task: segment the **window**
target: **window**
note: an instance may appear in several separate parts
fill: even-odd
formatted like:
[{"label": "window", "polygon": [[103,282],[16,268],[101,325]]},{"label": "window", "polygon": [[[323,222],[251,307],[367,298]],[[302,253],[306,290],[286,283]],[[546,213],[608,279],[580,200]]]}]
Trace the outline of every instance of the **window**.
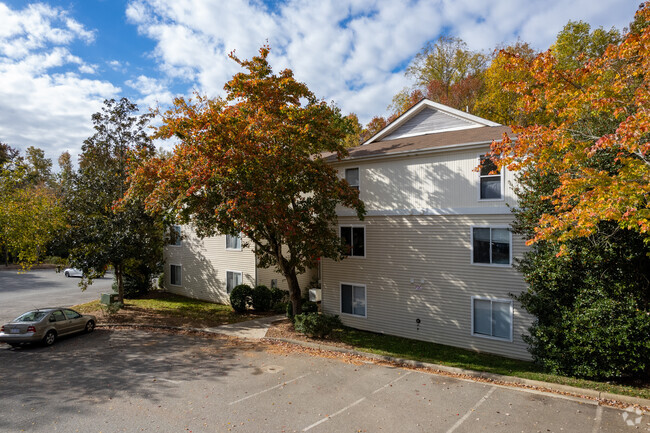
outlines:
[{"label": "window", "polygon": [[496,300],[472,297],[472,335],[484,336],[508,340],[512,341],[512,332],[513,308],[512,301],[506,300]]},{"label": "window", "polygon": [[508,228],[482,228],[474,227],[472,230],[472,263],[479,264],[510,265],[511,261],[511,234]]},{"label": "window", "polygon": [[80,314],[74,311],[69,309],[65,309],[64,311],[63,309],[65,316],[66,314],[67,319],[77,319],[82,317]]},{"label": "window", "polygon": [[[481,166],[480,169],[480,200],[499,200],[503,198],[502,193],[502,176],[500,171],[491,159],[481,154],[480,159]],[[492,172],[495,174],[490,174]]]},{"label": "window", "polygon": [[170,265],[170,284],[176,286],[181,286],[182,284],[182,275],[181,266],[179,265]]},{"label": "window", "polygon": [[62,311],[58,310],[53,312],[51,318],[52,316],[55,320],[56,321],[62,321],[66,320],[66,319]]},{"label": "window", "polygon": [[182,238],[181,233],[181,227],[178,225],[174,225],[170,227],[170,233],[169,240],[168,244],[171,245],[176,246],[180,246]]},{"label": "window", "polygon": [[359,179],[359,168],[347,168],[349,169],[345,169],[345,178],[349,185],[353,188],[357,190],[359,190],[359,184],[360,186]]},{"label": "window", "polygon": [[241,236],[239,235],[226,235],[226,249],[229,250],[236,250],[240,251],[241,249]]},{"label": "window", "polygon": [[365,226],[340,226],[340,234],[342,241],[346,248],[344,255],[358,257],[365,257]]},{"label": "window", "polygon": [[229,295],[235,286],[242,284],[242,272],[234,271],[227,271],[226,274],[226,290]]},{"label": "window", "polygon": [[278,284],[277,279],[272,279],[271,282],[271,288],[278,288]]},{"label": "window", "polygon": [[355,315],[359,316],[366,317],[366,287],[362,285],[345,284],[341,284],[341,312],[345,314]]}]

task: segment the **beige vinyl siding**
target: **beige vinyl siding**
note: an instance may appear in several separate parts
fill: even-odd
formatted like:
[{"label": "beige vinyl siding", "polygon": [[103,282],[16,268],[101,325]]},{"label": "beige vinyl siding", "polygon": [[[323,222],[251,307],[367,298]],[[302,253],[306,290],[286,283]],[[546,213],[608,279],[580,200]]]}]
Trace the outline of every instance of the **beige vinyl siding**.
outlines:
[{"label": "beige vinyl siding", "polygon": [[[513,179],[511,174],[506,169],[502,172],[504,191],[504,200],[479,201],[479,173],[473,170],[479,165],[479,155],[488,151],[488,146],[466,150],[449,151],[425,155],[379,159],[371,159],[363,161],[349,161],[338,166],[340,176],[344,177],[345,169],[351,167],[360,167],[360,195],[370,216],[373,212],[396,211],[418,214],[425,210],[441,211],[454,210],[462,210],[454,213],[466,213],[467,209],[474,209],[480,213],[480,209],[500,207],[507,210],[505,205],[515,205],[516,199],[510,184]],[[339,208],[339,214],[347,212]]]},{"label": "beige vinyl siding", "polygon": [[[362,224],[366,226],[366,258],[347,258],[339,263],[328,260],[323,261],[323,311],[332,314],[341,314],[340,286],[342,282],[366,286],[366,318],[341,315],[344,324],[355,328],[455,346],[522,359],[531,358],[521,337],[533,320],[515,301],[513,320],[512,342],[472,336],[471,315],[471,296],[510,300],[509,293],[519,293],[526,287],[521,276],[514,268],[471,264],[471,226],[507,226],[511,221],[511,215],[487,215],[451,216],[410,216],[368,217],[360,223],[353,218],[339,217],[339,224]],[[525,247],[523,241],[513,236],[513,257],[521,256]],[[421,321],[419,328],[416,319]]]},{"label": "beige vinyl siding", "polygon": [[[273,268],[258,268],[257,273],[258,283],[266,286],[270,288],[272,279],[277,279],[278,287],[283,290],[288,291],[288,285],[286,279],[281,274],[276,272]],[[317,274],[316,269],[308,269],[305,273],[298,275],[298,281],[303,295],[305,295],[310,287],[310,283]]]},{"label": "beige vinyl siding", "polygon": [[[201,239],[197,237],[190,226],[182,226],[182,246],[165,246],[165,260],[166,290],[175,293],[197,299],[228,304],[229,298],[226,292],[226,271],[235,271],[242,272],[242,280],[244,284],[255,285],[255,259],[254,252],[249,248],[245,248],[240,251],[226,250],[226,236],[222,235]],[[172,286],[169,282],[169,264],[182,265],[182,286]]]}]

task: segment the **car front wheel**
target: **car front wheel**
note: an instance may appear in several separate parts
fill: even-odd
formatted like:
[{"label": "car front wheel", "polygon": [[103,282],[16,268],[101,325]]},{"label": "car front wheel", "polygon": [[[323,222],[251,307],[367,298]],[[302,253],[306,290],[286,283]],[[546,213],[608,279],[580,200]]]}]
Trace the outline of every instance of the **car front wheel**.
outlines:
[{"label": "car front wheel", "polygon": [[92,332],[95,328],[95,322],[92,320],[91,320],[87,322],[85,328],[85,332],[88,333]]},{"label": "car front wheel", "polygon": [[56,332],[52,330],[51,330],[47,332],[43,339],[43,343],[47,346],[51,346],[56,340]]}]

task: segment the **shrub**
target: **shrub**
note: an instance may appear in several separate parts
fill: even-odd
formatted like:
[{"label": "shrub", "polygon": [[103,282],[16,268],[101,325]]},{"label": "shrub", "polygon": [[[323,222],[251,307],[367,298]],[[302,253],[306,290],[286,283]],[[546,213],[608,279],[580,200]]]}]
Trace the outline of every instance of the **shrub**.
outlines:
[{"label": "shrub", "polygon": [[[276,287],[270,289],[271,293],[272,302],[271,303],[274,308],[277,304],[286,303],[288,300],[288,292],[284,290],[282,290]],[[284,311],[285,306],[284,305],[282,311]]]},{"label": "shrub", "polygon": [[280,302],[273,304],[273,305],[271,309],[274,313],[279,314],[286,313],[287,311],[287,303],[285,302]]},{"label": "shrub", "polygon": [[316,313],[303,313],[295,316],[295,330],[308,336],[313,337],[323,338],[331,334],[333,330],[342,327],[342,324],[338,316],[334,316]]},{"label": "shrub", "polygon": [[245,284],[241,284],[233,288],[230,294],[230,301],[231,305],[236,312],[242,313],[246,311],[249,305],[252,301],[252,293],[253,291],[251,287]]},{"label": "shrub", "polygon": [[264,312],[270,310],[272,303],[272,292],[267,286],[263,285],[257,285],[252,291],[252,304],[253,308],[257,311]]},{"label": "shrub", "polygon": [[305,313],[317,313],[318,311],[318,304],[314,302],[310,301],[304,301],[302,304],[302,312]]}]

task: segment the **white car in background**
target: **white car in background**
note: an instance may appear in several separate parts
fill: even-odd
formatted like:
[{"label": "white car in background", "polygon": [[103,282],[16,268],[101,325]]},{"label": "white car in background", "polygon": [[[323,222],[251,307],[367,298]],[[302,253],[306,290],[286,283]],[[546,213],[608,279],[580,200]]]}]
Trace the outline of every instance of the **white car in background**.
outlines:
[{"label": "white car in background", "polygon": [[63,274],[67,277],[81,277],[83,276],[83,272],[81,270],[73,268],[66,268],[65,270],[64,268]]}]

